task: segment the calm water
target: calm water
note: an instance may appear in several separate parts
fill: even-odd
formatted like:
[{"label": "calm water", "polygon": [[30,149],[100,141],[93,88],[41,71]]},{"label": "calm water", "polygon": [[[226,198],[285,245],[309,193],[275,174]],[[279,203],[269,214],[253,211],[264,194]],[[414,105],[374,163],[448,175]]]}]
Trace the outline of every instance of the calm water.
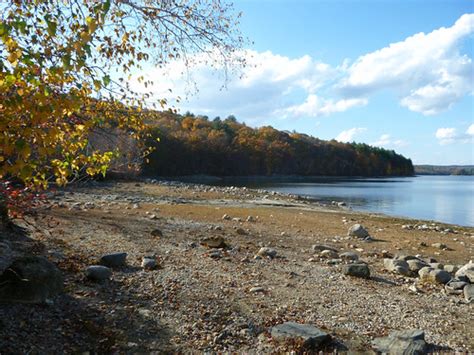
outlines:
[{"label": "calm water", "polygon": [[252,187],[263,188],[270,190],[313,197],[325,201],[345,201],[355,210],[383,213],[388,215],[432,220],[468,226],[474,226],[474,176],[420,176],[418,177],[373,179],[347,179],[333,178],[316,179],[311,182],[283,182],[261,183],[248,181],[237,185]]}]

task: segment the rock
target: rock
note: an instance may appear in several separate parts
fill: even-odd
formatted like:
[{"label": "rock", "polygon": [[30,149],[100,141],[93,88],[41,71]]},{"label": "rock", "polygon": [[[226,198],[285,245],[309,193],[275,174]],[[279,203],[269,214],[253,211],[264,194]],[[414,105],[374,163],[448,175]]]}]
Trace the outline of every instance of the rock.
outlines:
[{"label": "rock", "polygon": [[347,206],[346,202],[338,202],[337,205],[339,207],[343,207]]},{"label": "rock", "polygon": [[10,246],[7,242],[0,242],[0,273],[4,271],[13,261],[13,252]]},{"label": "rock", "polygon": [[370,270],[367,264],[351,264],[347,265],[344,265],[342,271],[344,275],[352,276],[356,277],[365,278],[370,278]]},{"label": "rock", "polygon": [[332,250],[323,250],[320,254],[320,255],[322,258],[331,259],[335,259],[339,257],[338,253]]},{"label": "rock", "polygon": [[96,281],[100,281],[108,279],[112,276],[112,270],[109,268],[105,266],[99,265],[93,265],[88,267],[87,267],[85,271],[86,277],[92,280]]},{"label": "rock", "polygon": [[421,268],[418,272],[419,277],[422,279],[426,277],[430,274],[430,272],[434,270],[432,267],[428,266]]},{"label": "rock", "polygon": [[407,330],[405,331],[398,331],[392,332],[388,337],[377,338],[372,341],[372,344],[376,351],[385,354],[401,354],[406,355],[425,354],[427,350],[427,345],[424,339],[424,331],[420,330]]},{"label": "rock", "polygon": [[459,269],[457,266],[448,264],[449,265],[444,265],[443,269],[448,272],[452,274],[456,273]]},{"label": "rock", "polygon": [[271,335],[274,340],[281,341],[301,341],[304,348],[313,349],[313,350],[317,349],[330,340],[330,336],[328,334],[313,326],[308,324],[301,324],[293,322],[288,322],[277,325],[271,328]]},{"label": "rock", "polygon": [[43,303],[55,296],[63,291],[63,276],[59,269],[53,264],[43,257],[31,256],[15,259],[0,276],[0,302],[27,303]]},{"label": "rock", "polygon": [[247,235],[248,233],[242,228],[238,228],[236,231],[237,234],[242,235]]},{"label": "rock", "polygon": [[265,289],[262,287],[256,286],[258,287],[253,287],[249,289],[249,292],[254,293],[265,292]]},{"label": "rock", "polygon": [[126,266],[126,261],[127,253],[115,253],[102,256],[100,260],[100,264],[105,266],[114,268],[115,267],[121,267]]},{"label": "rock", "polygon": [[223,221],[224,220],[231,220],[231,217],[229,215],[225,214],[222,216]]},{"label": "rock", "polygon": [[455,277],[463,281],[467,281],[471,283],[474,283],[474,263],[470,262],[462,267],[455,273]]},{"label": "rock", "polygon": [[342,260],[349,261],[357,261],[359,258],[358,254],[353,252],[345,252],[339,255]]},{"label": "rock", "polygon": [[159,229],[153,229],[150,234],[154,237],[161,237],[159,238],[163,237],[163,234],[161,230]]},{"label": "rock", "polygon": [[254,222],[257,220],[252,216],[248,216],[246,220],[246,222]]},{"label": "rock", "polygon": [[426,274],[422,277],[422,280],[426,280],[432,282],[441,284],[445,284],[449,282],[452,278],[450,274],[447,272],[443,270],[437,269],[432,269]]},{"label": "rock", "polygon": [[433,268],[433,269],[437,269],[442,270],[444,269],[444,265],[440,263],[436,262],[431,262],[433,263],[429,263],[429,266]]},{"label": "rock", "polygon": [[419,270],[420,270],[424,267],[428,266],[424,261],[417,259],[411,259],[407,261],[408,266],[410,271],[414,272],[414,273],[418,274]]},{"label": "rock", "polygon": [[272,259],[276,257],[277,253],[277,252],[275,249],[267,247],[263,247],[258,251],[257,255],[261,257],[268,257]]},{"label": "rock", "polygon": [[464,296],[466,301],[470,303],[474,301],[474,284],[469,284],[464,287]]},{"label": "rock", "polygon": [[215,259],[220,259],[222,256],[222,254],[220,250],[216,250],[214,251],[213,251],[209,253],[209,257]]},{"label": "rock", "polygon": [[209,248],[226,248],[227,246],[227,244],[225,240],[222,236],[210,236],[212,237],[207,237],[202,239],[200,242],[203,245]]},{"label": "rock", "polygon": [[412,275],[411,274],[407,261],[403,260],[391,259],[386,259],[388,258],[384,259],[384,266],[386,270],[403,275],[408,276]]},{"label": "rock", "polygon": [[144,257],[142,260],[141,264],[142,268],[146,269],[147,270],[152,270],[156,269],[158,265],[155,257]]},{"label": "rock", "polygon": [[335,252],[338,252],[338,249],[335,248],[330,246],[320,244],[316,244],[312,246],[312,250],[315,252],[320,252],[326,250],[331,250]]},{"label": "rock", "polygon": [[463,292],[463,288],[469,283],[462,281],[460,281],[455,279],[451,279],[445,286],[445,289],[448,294],[460,294]]},{"label": "rock", "polygon": [[447,245],[446,245],[442,243],[434,243],[430,245],[433,247],[439,249],[447,249]]},{"label": "rock", "polygon": [[369,234],[367,230],[361,225],[360,224],[356,224],[349,228],[348,233],[349,236],[353,236],[359,238],[365,238],[369,236]]},{"label": "rock", "polygon": [[395,255],[394,259],[407,261],[412,260],[419,260],[419,258],[415,256],[409,255],[397,255],[399,254]]}]

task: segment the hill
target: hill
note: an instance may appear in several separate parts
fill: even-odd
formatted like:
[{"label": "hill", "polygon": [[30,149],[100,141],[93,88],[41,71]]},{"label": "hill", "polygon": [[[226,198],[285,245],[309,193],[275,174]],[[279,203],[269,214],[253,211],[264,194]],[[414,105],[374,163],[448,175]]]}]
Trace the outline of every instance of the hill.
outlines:
[{"label": "hill", "polygon": [[424,175],[474,175],[474,165],[453,165],[447,166],[425,165],[414,165],[415,174]]},{"label": "hill", "polygon": [[[150,144],[156,146],[156,151],[149,156],[149,162],[143,165],[143,174],[150,176],[176,176],[200,174],[218,176],[281,175],[322,176],[400,176],[414,175],[412,161],[393,151],[362,144],[338,142],[334,140],[326,141],[304,134],[280,131],[268,126],[257,128],[248,127],[245,123],[240,123],[232,116],[222,120],[218,117],[211,121],[206,116],[196,116],[190,113],[182,115],[171,112],[156,112],[150,115]],[[156,143],[156,137],[161,140]]]}]

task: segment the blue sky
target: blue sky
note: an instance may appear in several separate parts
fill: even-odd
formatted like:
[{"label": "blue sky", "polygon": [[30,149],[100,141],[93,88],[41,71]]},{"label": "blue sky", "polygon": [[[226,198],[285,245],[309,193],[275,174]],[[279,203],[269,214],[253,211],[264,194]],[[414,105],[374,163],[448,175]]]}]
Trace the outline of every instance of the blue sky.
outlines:
[{"label": "blue sky", "polygon": [[243,78],[232,78],[226,89],[221,90],[222,76],[206,67],[193,68],[193,79],[200,90],[189,95],[178,63],[170,63],[167,83],[175,94],[186,98],[176,105],[183,112],[187,110],[210,117],[234,115],[251,126],[271,125],[278,129],[307,133],[320,138],[362,142],[395,150],[411,158],[416,164],[474,164],[474,65],[474,2],[457,0],[354,1],[282,0],[234,0],[235,9],[243,12],[240,29],[253,43],[247,46],[250,65],[245,69]]}]

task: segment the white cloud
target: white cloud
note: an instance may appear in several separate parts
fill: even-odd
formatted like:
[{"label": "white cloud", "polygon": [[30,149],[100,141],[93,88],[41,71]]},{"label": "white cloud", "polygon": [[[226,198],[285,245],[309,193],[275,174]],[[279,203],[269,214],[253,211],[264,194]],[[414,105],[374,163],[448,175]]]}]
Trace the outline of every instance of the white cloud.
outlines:
[{"label": "white cloud", "polygon": [[[333,82],[340,76],[340,69],[331,67],[327,64],[316,61],[307,55],[295,59],[275,54],[269,51],[259,52],[248,50],[243,54],[247,59],[247,65],[244,69],[242,77],[231,77],[226,88],[221,87],[224,81],[215,70],[207,66],[204,60],[195,60],[196,64],[189,71],[192,81],[196,83],[197,92],[193,92],[183,75],[187,69],[184,61],[173,61],[163,68],[155,68],[146,73],[146,77],[160,81],[159,85],[153,87],[154,96],[172,98],[180,95],[182,99],[178,106],[183,111],[189,110],[199,114],[216,115],[222,115],[233,114],[242,119],[265,118],[281,118],[297,116],[306,116],[313,117],[343,111],[364,101],[360,99],[335,101],[321,98],[314,93]],[[134,88],[140,88],[139,83],[134,83]]]},{"label": "white cloud", "polygon": [[[460,17],[453,26],[446,28],[442,27],[429,33],[418,33],[406,39],[360,57],[351,65],[345,60],[340,65],[332,66],[306,55],[296,58],[275,54],[270,51],[260,52],[249,50],[239,53],[247,58],[247,67],[243,69],[242,77],[231,75],[227,87],[223,88],[224,76],[208,66],[203,56],[192,57],[193,67],[187,68],[183,60],[173,61],[161,68],[153,68],[142,74],[157,83],[153,89],[155,98],[166,98],[182,110],[210,116],[234,114],[240,119],[252,122],[282,118],[326,116],[367,105],[369,96],[382,90],[390,89],[399,96],[400,104],[410,110],[427,115],[437,114],[447,109],[464,96],[474,92],[472,76],[474,72],[472,59],[461,53],[462,42],[473,32],[474,14],[467,14]],[[195,93],[186,78],[188,73],[195,84]],[[178,104],[172,99],[179,96],[181,100]],[[131,83],[135,90],[140,86],[136,83]]]},{"label": "white cloud", "polygon": [[336,140],[340,142],[350,142],[354,141],[354,137],[359,134],[364,132],[368,130],[365,128],[360,127],[356,127],[341,132],[335,139]]},{"label": "white cloud", "polygon": [[419,33],[407,38],[403,41],[391,44],[386,47],[359,57],[355,63],[348,68],[348,77],[343,79],[340,85],[343,92],[351,97],[355,95],[365,95],[385,89],[393,89],[400,97],[400,104],[412,111],[419,112],[425,115],[437,114],[450,107],[463,96],[473,91],[473,64],[471,58],[459,52],[462,41],[474,32],[474,14],[465,14],[459,18],[452,27],[446,28],[442,27],[427,34]]},{"label": "white cloud", "polygon": [[473,136],[474,136],[474,124],[471,124],[468,128],[466,132],[468,135]]},{"label": "white cloud", "polygon": [[474,124],[471,124],[464,133],[458,133],[457,128],[440,128],[436,130],[435,136],[439,141],[440,145],[444,145],[456,143],[474,143]]},{"label": "white cloud", "polygon": [[393,139],[390,134],[382,134],[376,142],[371,143],[372,145],[387,148],[398,148],[403,147],[408,145],[409,144],[405,141],[400,139]]}]

